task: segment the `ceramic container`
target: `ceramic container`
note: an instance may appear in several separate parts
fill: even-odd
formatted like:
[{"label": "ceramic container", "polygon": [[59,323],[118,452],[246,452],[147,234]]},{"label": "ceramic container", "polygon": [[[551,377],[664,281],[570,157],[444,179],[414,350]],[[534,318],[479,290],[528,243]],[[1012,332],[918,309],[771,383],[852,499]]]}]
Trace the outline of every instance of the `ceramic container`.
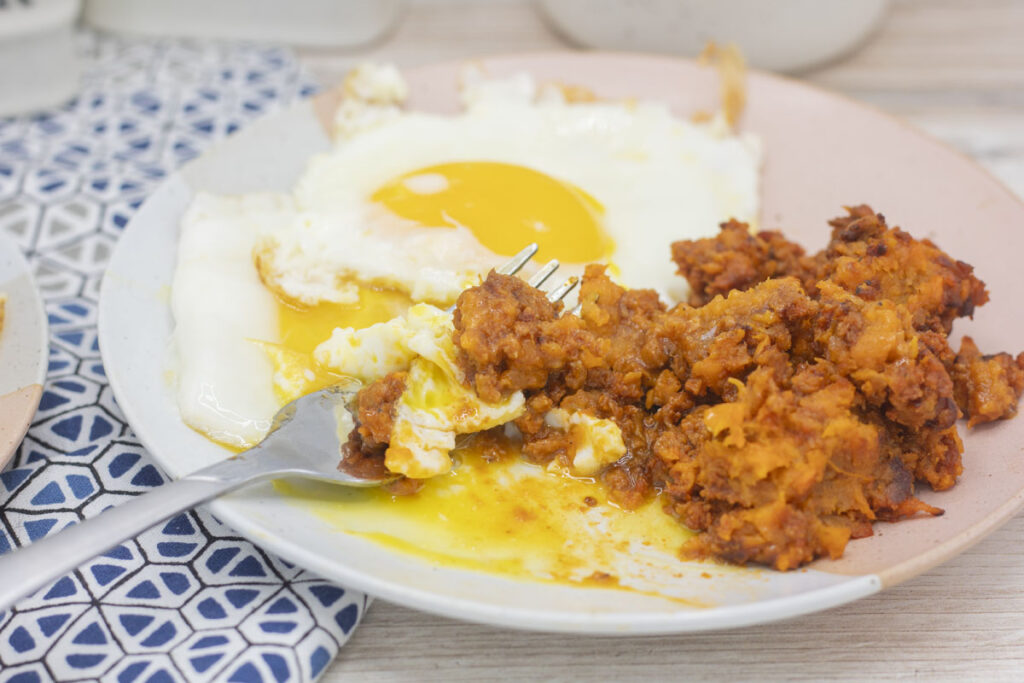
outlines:
[{"label": "ceramic container", "polygon": [[660,52],[696,56],[709,41],[738,43],[752,66],[763,69],[788,72],[801,70],[829,61],[847,53],[861,44],[883,17],[889,0],[538,0],[538,5],[555,29],[574,42],[589,47],[622,51]]},{"label": "ceramic container", "polygon": [[74,51],[73,26],[80,10],[80,0],[8,0],[0,3],[0,116],[15,114],[57,105],[72,96],[78,87],[79,70]]},{"label": "ceramic container", "polygon": [[346,47],[361,45],[377,39],[393,26],[404,8],[403,0],[177,0],[86,0],[84,15],[86,23],[100,29],[134,34],[179,36],[220,39],[239,39],[315,46]]},{"label": "ceramic container", "polygon": [[5,299],[2,331],[0,329],[0,471],[7,465],[27,432],[38,406],[48,365],[48,341],[47,318],[30,267],[17,244],[0,232],[0,293]]}]

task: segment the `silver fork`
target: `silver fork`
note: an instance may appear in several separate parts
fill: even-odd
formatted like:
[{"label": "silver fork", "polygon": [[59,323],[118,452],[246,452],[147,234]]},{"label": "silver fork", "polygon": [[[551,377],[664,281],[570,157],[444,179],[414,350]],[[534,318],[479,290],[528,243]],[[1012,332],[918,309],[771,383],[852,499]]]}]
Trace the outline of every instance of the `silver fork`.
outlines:
[{"label": "silver fork", "polygon": [[[340,433],[340,411],[348,411],[360,384],[354,381],[349,384],[339,384],[302,397],[282,408],[275,416],[267,436],[251,449],[174,481],[0,558],[0,611],[64,575],[90,559],[168,518],[246,485],[287,477],[306,478],[351,487],[373,487],[394,481],[395,476],[373,479],[358,478],[338,469],[341,448],[349,435]],[[537,244],[531,244],[498,269],[499,273],[512,275],[520,271],[538,250]],[[551,261],[540,269],[528,282],[538,288],[560,267],[557,261]],[[550,301],[559,301],[575,288],[577,281],[573,278],[546,294]]]}]

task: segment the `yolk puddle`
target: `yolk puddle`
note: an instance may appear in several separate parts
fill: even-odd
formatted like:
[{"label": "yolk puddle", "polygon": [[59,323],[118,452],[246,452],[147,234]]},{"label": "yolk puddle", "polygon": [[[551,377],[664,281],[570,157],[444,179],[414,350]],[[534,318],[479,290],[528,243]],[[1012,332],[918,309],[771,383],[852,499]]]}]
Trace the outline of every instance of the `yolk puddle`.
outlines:
[{"label": "yolk puddle", "polygon": [[351,304],[322,303],[311,307],[303,307],[278,300],[278,326],[282,345],[297,352],[311,353],[317,345],[329,338],[333,330],[338,327],[364,328],[380,322],[385,322],[404,313],[413,304],[408,296],[400,292],[382,289],[360,288],[359,303]]},{"label": "yolk puddle", "polygon": [[619,576],[641,574],[644,568],[674,566],[680,546],[693,534],[666,515],[657,499],[635,511],[626,511],[608,502],[602,486],[591,480],[573,478],[527,463],[513,451],[494,463],[485,461],[470,439],[453,453],[457,464],[449,473],[425,482],[423,488],[411,496],[394,496],[382,489],[348,489],[291,481],[276,482],[275,486],[341,532],[361,536],[384,546],[417,556],[436,566],[476,570],[518,578],[586,585],[616,587]]},{"label": "yolk puddle", "polygon": [[612,253],[614,244],[602,227],[604,208],[595,198],[580,188],[526,167],[500,162],[468,161],[439,164],[403,174],[385,184],[372,195],[371,200],[382,204],[394,214],[424,226],[467,227],[484,247],[500,255],[515,255],[526,243],[537,242],[545,258],[557,258],[569,263],[585,263],[603,260]]},{"label": "yolk puddle", "polygon": [[277,305],[278,323],[280,343],[253,340],[264,350],[274,367],[275,378],[284,380],[275,383],[275,397],[282,406],[304,395],[337,383],[344,378],[319,366],[315,361],[312,354],[317,345],[329,338],[336,327],[364,328],[380,322],[384,322],[402,314],[410,307],[411,301],[406,294],[389,290],[361,288],[359,302],[352,304],[323,303],[310,307],[299,306],[278,298]]}]

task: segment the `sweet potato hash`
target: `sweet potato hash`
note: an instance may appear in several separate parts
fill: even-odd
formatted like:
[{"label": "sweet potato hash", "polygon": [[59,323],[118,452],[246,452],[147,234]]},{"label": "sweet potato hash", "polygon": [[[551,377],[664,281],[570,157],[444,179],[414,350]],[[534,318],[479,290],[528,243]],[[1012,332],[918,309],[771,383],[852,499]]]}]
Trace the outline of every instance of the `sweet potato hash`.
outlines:
[{"label": "sweet potato hash", "polygon": [[[659,494],[667,513],[698,533],[683,549],[684,556],[793,569],[820,557],[841,557],[848,540],[872,535],[872,523],[943,512],[914,496],[921,483],[940,491],[953,487],[962,470],[957,418],[966,417],[968,427],[1014,415],[1024,386],[1024,355],[983,355],[968,336],[954,352],[947,339],[953,322],[988,301],[987,290],[968,265],[950,257],[929,241],[913,238],[864,205],[831,222],[832,239],[823,251],[812,255],[777,232],[751,233],[745,223],[726,222],[717,237],[672,244],[672,257],[691,288],[689,301],[670,308],[651,290],[628,290],[614,283],[599,265],[588,266],[580,289],[581,315],[567,315],[519,278],[494,274],[458,298],[454,338],[465,381],[485,401],[497,401],[519,390],[526,395],[526,410],[511,429],[492,429],[491,439],[516,439],[524,457],[537,464],[571,460],[576,448],[572,433],[544,419],[555,407],[613,421],[620,429],[627,453],[597,474],[614,502],[630,509]],[[361,390],[356,424],[343,457],[364,471],[382,465],[395,398],[401,394],[403,376],[397,372]]]}]

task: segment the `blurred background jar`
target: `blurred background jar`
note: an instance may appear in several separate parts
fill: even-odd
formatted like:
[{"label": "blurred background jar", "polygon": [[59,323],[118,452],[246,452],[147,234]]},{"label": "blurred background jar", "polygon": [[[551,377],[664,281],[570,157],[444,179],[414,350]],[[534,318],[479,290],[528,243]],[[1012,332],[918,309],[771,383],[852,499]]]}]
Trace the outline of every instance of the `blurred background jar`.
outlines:
[{"label": "blurred background jar", "polygon": [[537,0],[539,9],[558,32],[577,44],[607,50],[657,52],[696,56],[709,41],[737,44],[751,65],[763,69],[786,72],[800,71],[838,58],[858,47],[879,23],[886,9],[889,0]]},{"label": "blurred background jar", "polygon": [[36,110],[60,104],[70,98],[78,88],[79,68],[75,54],[73,28],[79,12],[80,0],[0,0],[0,116]]},{"label": "blurred background jar", "polygon": [[380,38],[396,24],[404,7],[404,0],[86,0],[83,18],[85,23],[99,29],[130,34],[218,39],[237,39],[320,47],[354,47],[364,45]]}]

